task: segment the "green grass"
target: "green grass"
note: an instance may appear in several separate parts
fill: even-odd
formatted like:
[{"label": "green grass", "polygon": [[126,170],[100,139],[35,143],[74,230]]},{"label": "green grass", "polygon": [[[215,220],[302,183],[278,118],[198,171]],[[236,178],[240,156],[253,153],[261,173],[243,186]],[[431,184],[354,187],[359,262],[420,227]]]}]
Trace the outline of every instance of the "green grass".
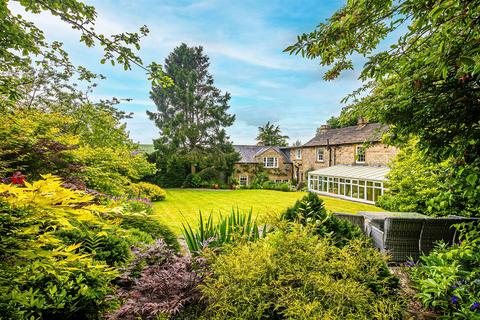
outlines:
[{"label": "green grass", "polygon": [[[210,212],[216,213],[229,214],[232,208],[238,208],[243,212],[252,209],[254,217],[258,216],[259,222],[264,222],[265,218],[270,214],[278,214],[304,196],[306,192],[284,192],[268,190],[237,190],[233,191],[227,190],[222,190],[218,191],[212,190],[185,190],[171,189],[167,191],[167,195],[166,200],[154,203],[154,213],[161,221],[169,226],[178,234],[180,235],[182,223],[186,220],[193,225],[197,224],[198,214],[200,210],[207,216]],[[358,211],[381,211],[381,209],[375,206],[322,196],[327,210],[342,212],[356,213]]]}]

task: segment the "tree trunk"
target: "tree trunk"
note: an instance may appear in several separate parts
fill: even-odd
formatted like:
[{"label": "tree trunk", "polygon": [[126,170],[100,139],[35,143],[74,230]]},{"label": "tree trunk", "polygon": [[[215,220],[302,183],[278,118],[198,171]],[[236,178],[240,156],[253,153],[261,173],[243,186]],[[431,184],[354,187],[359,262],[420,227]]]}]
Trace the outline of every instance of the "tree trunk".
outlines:
[{"label": "tree trunk", "polygon": [[196,168],[195,164],[191,164],[191,174],[195,174],[196,172]]}]

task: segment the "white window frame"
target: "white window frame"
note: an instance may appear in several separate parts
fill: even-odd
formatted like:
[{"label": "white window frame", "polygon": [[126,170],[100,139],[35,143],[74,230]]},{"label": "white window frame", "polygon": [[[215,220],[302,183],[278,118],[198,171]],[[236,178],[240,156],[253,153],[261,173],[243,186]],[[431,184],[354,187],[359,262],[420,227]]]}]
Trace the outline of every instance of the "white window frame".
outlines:
[{"label": "white window frame", "polygon": [[[317,147],[319,148],[316,148],[316,161],[319,162],[324,162],[325,156],[325,148],[321,147]],[[319,159],[320,154],[322,155],[321,159]],[[322,152],[320,153],[319,151],[321,150]]]},{"label": "white window frame", "polygon": [[296,152],[296,158],[297,160],[301,160],[302,158],[302,149],[297,149]]},{"label": "white window frame", "polygon": [[285,179],[284,178],[283,183],[290,183],[290,180],[289,179]]},{"label": "white window frame", "polygon": [[[264,157],[263,159],[263,163],[265,168],[278,168],[278,157]],[[272,164],[270,166],[269,164],[269,160],[272,160]]]},{"label": "white window frame", "polygon": [[[244,186],[248,185],[248,175],[243,175],[239,176],[239,183],[242,187],[242,185]],[[245,184],[242,184],[242,179],[245,178],[244,181],[245,179]]]},{"label": "white window frame", "polygon": [[[357,145],[355,151],[355,162],[361,164],[365,163],[366,161],[366,149],[365,147],[361,145]],[[363,160],[361,160],[359,154],[360,156],[359,150],[362,150],[363,156]]]},{"label": "white window frame", "polygon": [[278,184],[278,183],[282,183],[282,180],[280,179],[275,179],[275,181],[274,182]]}]

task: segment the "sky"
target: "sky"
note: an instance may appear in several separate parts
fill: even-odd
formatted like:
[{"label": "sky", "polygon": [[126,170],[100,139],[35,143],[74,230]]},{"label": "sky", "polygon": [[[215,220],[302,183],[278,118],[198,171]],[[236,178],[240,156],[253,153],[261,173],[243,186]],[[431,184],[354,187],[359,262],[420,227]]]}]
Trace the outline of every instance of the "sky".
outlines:
[{"label": "sky", "polygon": [[[213,76],[216,87],[232,95],[229,112],[236,115],[236,122],[226,130],[234,144],[254,144],[259,127],[269,121],[279,125],[283,133],[289,136],[289,143],[299,140],[304,143],[313,137],[317,128],[333,115],[338,115],[342,107],[340,100],[362,84],[357,79],[362,60],[357,58],[355,71],[344,72],[337,80],[328,82],[321,79],[326,67],[320,66],[318,61],[305,59],[300,56],[291,56],[282,50],[294,43],[298,34],[311,31],[343,5],[343,1],[325,0],[302,1],[292,0],[223,1],[219,0],[203,0],[197,1],[177,0],[95,1],[83,1],[96,7],[98,16],[95,24],[97,31],[106,34],[134,31],[143,25],[147,25],[151,33],[142,40],[140,55],[147,65],[152,61],[163,64],[165,57],[177,46],[183,42],[191,46],[202,46],[210,59],[210,72]],[[133,118],[126,121],[132,140],[149,145],[159,134],[158,130],[146,114],[146,110],[155,110],[155,106],[149,97],[150,85],[144,70],[135,67],[125,72],[121,66],[100,65],[101,48],[87,48],[79,42],[79,34],[57,18],[45,13],[38,15],[23,13],[15,3],[10,3],[11,10],[22,14],[25,18],[34,22],[45,32],[47,39],[62,41],[73,63],[85,66],[91,70],[105,75],[107,79],[100,82],[91,97],[93,101],[112,97],[133,99],[118,105],[120,109],[134,113]]]}]

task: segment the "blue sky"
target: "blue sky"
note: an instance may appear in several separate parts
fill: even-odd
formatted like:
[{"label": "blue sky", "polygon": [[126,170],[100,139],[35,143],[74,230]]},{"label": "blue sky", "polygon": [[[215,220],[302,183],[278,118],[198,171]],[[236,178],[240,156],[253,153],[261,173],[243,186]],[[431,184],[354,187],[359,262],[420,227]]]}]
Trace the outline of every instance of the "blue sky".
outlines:
[{"label": "blue sky", "polygon": [[[214,0],[192,1],[156,1],[152,0],[120,1],[84,1],[95,6],[98,14],[96,25],[99,31],[106,34],[137,30],[142,25],[147,25],[152,33],[142,41],[141,56],[146,63],[153,61],[163,64],[164,59],[175,47],[184,42],[191,46],[202,45],[211,62],[210,71],[214,78],[216,86],[232,95],[230,112],[236,115],[236,123],[227,130],[233,142],[237,144],[254,144],[258,126],[268,121],[278,124],[293,143],[297,139],[305,142],[313,136],[317,127],[330,117],[339,113],[342,106],[340,99],[359,86],[358,70],[346,73],[334,82],[322,81],[323,68],[315,61],[304,59],[299,56],[290,56],[282,52],[285,47],[295,42],[296,35],[312,30],[342,5],[343,1],[285,1],[279,0],[265,1],[226,1]],[[106,75],[107,79],[100,82],[91,99],[108,98],[114,96],[118,98],[132,98],[132,102],[120,104],[120,108],[134,113],[134,117],[127,122],[131,137],[140,143],[149,143],[158,136],[158,130],[145,114],[145,110],[155,110],[155,106],[149,98],[150,85],[143,70],[137,68],[123,72],[123,68],[100,65],[101,52],[99,48],[86,48],[78,42],[78,34],[56,18],[43,13],[42,15],[25,15],[44,30],[48,39],[62,41],[74,62]],[[15,4],[11,4],[13,10],[19,11]]]}]

